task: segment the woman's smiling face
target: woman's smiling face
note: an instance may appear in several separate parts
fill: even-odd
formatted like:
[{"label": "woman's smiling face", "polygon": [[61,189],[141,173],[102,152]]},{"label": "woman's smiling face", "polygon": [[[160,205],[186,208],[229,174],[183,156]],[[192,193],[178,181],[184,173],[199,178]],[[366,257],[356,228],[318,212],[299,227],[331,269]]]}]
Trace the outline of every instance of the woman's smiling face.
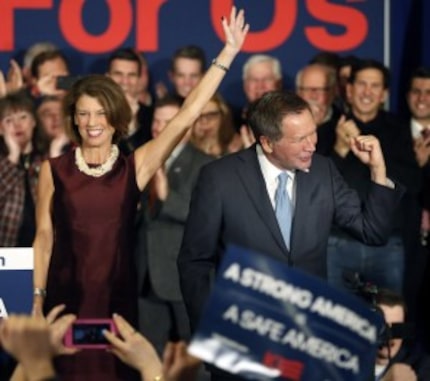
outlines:
[{"label": "woman's smiling face", "polygon": [[82,145],[95,146],[110,145],[115,131],[114,127],[110,125],[107,116],[106,111],[97,98],[92,97],[84,94],[78,100],[76,104],[75,123],[78,127],[79,133],[82,139]]}]

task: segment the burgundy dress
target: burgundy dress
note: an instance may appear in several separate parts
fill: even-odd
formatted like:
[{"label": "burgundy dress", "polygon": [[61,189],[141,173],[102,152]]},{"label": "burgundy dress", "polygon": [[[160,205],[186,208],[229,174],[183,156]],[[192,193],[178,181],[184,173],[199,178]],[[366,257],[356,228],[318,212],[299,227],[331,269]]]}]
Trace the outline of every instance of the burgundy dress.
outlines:
[{"label": "burgundy dress", "polygon": [[[47,278],[47,297],[45,303],[45,313],[57,304],[66,303],[66,312],[76,313],[79,318],[110,318],[113,312],[119,313],[135,326],[137,321],[137,304],[135,267],[133,259],[134,221],[139,192],[136,182],[135,173],[134,154],[127,157],[120,155],[111,171],[98,178],[87,175],[77,169],[73,150],[57,158],[50,159],[52,173],[55,190],[53,200],[54,245]],[[60,357],[58,363],[61,380],[120,380],[132,378],[125,366],[111,354],[103,350],[84,350],[76,355]]]}]

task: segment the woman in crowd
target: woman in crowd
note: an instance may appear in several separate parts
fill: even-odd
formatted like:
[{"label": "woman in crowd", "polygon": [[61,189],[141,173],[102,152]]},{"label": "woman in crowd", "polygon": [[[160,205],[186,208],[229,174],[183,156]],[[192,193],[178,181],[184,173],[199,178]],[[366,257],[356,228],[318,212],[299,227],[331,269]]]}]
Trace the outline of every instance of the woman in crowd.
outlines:
[{"label": "woman in crowd", "polygon": [[[139,194],[194,122],[218,87],[229,66],[240,49],[249,28],[245,23],[243,10],[237,13],[233,7],[229,21],[223,19],[222,23],[226,38],[225,46],[196,88],[188,96],[181,109],[159,136],[137,149],[128,158],[120,154],[115,143],[126,134],[131,115],[131,110],[121,88],[108,77],[96,75],[86,77],[78,81],[66,96],[64,110],[68,123],[66,128],[78,148],[43,163],[40,174],[37,213],[37,232],[33,247],[35,256],[34,275],[34,297],[33,312],[41,315],[43,306],[47,310],[60,303],[66,303],[67,311],[75,314],[80,318],[107,318],[117,311],[135,326],[137,299],[132,254],[134,216]],[[62,380],[115,380],[132,379],[127,369],[122,369],[110,352],[94,351],[81,351],[74,356],[59,359],[59,367]]]},{"label": "woman in crowd", "polygon": [[[232,115],[230,108],[218,92],[216,93],[204,107],[201,114],[194,124],[192,128],[191,142],[199,149],[209,155],[216,157],[220,157],[228,153],[234,152],[241,148],[240,143],[240,136],[235,132]],[[239,142],[239,147],[236,146]]]},{"label": "woman in crowd", "polygon": [[36,185],[43,156],[38,143],[40,141],[37,126],[33,103],[24,93],[11,93],[0,99],[0,247],[31,247],[35,232],[35,215],[34,208],[36,197]]},{"label": "woman in crowd", "polygon": [[38,100],[38,104],[36,112],[41,129],[43,132],[46,143],[46,149],[50,157],[56,157],[65,152],[72,147],[70,140],[66,134],[62,106],[62,101],[58,96],[43,96]]}]

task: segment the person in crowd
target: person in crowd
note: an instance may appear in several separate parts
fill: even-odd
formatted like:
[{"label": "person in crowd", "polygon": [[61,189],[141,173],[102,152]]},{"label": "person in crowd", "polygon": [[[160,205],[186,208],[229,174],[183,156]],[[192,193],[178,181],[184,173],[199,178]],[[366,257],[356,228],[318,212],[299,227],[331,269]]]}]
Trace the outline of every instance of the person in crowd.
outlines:
[{"label": "person in crowd", "polygon": [[261,96],[267,92],[282,89],[282,70],[280,61],[276,57],[262,54],[256,54],[249,57],[242,68],[242,82],[247,104],[242,109],[241,114],[242,124],[246,122],[247,118],[246,116],[249,105],[258,100]]},{"label": "person in crowd", "polygon": [[58,88],[57,83],[58,78],[62,76],[68,76],[70,73],[68,61],[65,55],[59,50],[48,50],[42,52],[36,56],[34,58],[31,65],[31,73],[30,92],[33,97],[37,98],[44,95],[55,95],[63,98],[66,93],[67,89],[62,89]]},{"label": "person in crowd", "polygon": [[[257,145],[217,160],[202,169],[193,194],[178,262],[181,288],[193,331],[199,320],[202,308],[208,297],[212,272],[220,261],[227,245],[232,244],[270,255],[313,275],[325,277],[326,250],[331,224],[335,223],[369,244],[381,244],[388,235],[392,215],[403,193],[403,188],[387,179],[384,159],[377,139],[368,135],[358,136],[350,140],[350,146],[355,155],[369,166],[372,186],[366,203],[362,204],[357,194],[346,185],[329,158],[314,154],[316,142],[316,126],[309,104],[293,92],[276,91],[267,93],[254,104],[249,113],[249,123],[257,140]],[[219,376],[212,379],[230,379],[225,375]]]},{"label": "person in crowd", "polygon": [[[180,246],[184,227],[189,208],[191,193],[201,167],[212,160],[211,156],[205,154],[193,146],[189,141],[189,132],[184,137],[169,156],[164,166],[158,169],[141,198],[141,204],[137,234],[138,240],[136,247],[139,299],[139,329],[153,344],[161,356],[168,341],[186,340],[190,338],[188,319],[180,290],[176,261]],[[156,101],[152,126],[152,136],[156,139],[180,110],[182,102],[180,98],[168,95]]]},{"label": "person in crowd", "polygon": [[337,53],[329,51],[321,51],[317,53],[309,60],[309,64],[319,64],[324,66],[328,69],[332,71],[336,74],[337,71],[339,67],[341,59],[339,55]]},{"label": "person in crowd", "polygon": [[429,263],[428,259],[430,224],[430,167],[429,163],[430,147],[430,68],[420,67],[413,71],[410,77],[408,93],[406,97],[410,113],[409,126],[409,130],[412,136],[414,152],[418,165],[423,169],[421,199],[422,204],[421,228],[421,245],[411,259],[407,261],[407,275],[405,281],[405,294],[408,304],[409,315],[417,314],[419,329],[424,342],[430,349],[430,331],[428,327],[428,315],[427,310],[421,301],[427,297],[429,288],[427,279],[429,279],[426,273]]},{"label": "person in crowd", "polygon": [[171,60],[169,74],[169,78],[173,86],[173,94],[182,98],[186,98],[193,88],[198,84],[206,70],[206,58],[204,50],[200,47],[195,45],[188,45],[179,48],[175,51]]},{"label": "person in crowd", "polygon": [[65,307],[64,305],[57,305],[47,314],[46,318],[24,315],[12,315],[0,323],[0,346],[10,353],[18,362],[11,376],[6,379],[12,381],[23,381],[58,380],[55,376],[55,366],[53,362],[53,357],[61,355],[72,355],[78,352],[76,348],[65,347],[63,340],[67,330],[71,327],[72,323],[76,320],[76,316],[72,314],[68,314],[58,317]]},{"label": "person in crowd", "polygon": [[326,156],[331,153],[335,140],[335,129],[341,112],[334,106],[334,101],[336,94],[336,76],[334,72],[328,69],[322,64],[309,64],[300,70],[296,76],[296,93],[310,104],[316,124],[317,124],[317,141],[316,152]]},{"label": "person in crowd", "polygon": [[243,87],[247,102],[250,104],[258,99],[267,92],[275,90],[280,90],[282,87],[282,71],[280,61],[275,57],[267,55],[258,54],[250,56],[243,66],[242,71],[242,75]]},{"label": "person in crowd", "polygon": [[415,338],[411,337],[411,330],[407,327],[406,305],[405,301],[401,295],[386,289],[379,289],[375,296],[374,301],[383,313],[386,324],[386,326],[377,355],[375,366],[375,379],[380,380],[388,372],[390,368],[397,364],[402,364],[405,368],[404,373],[409,367],[409,375],[399,374],[394,371],[391,379],[394,381],[424,381],[430,379],[430,356],[424,352]]},{"label": "person in crowd", "polygon": [[58,47],[53,43],[49,41],[42,41],[33,44],[27,48],[24,54],[22,65],[22,73],[24,81],[26,85],[30,85],[32,81],[31,67],[33,61],[36,56],[43,52],[49,51],[53,51],[58,50]]},{"label": "person in crowd", "polygon": [[201,361],[187,353],[186,348],[186,342],[180,341],[175,343],[169,342],[164,351],[162,361],[151,343],[145,336],[143,336],[139,333],[120,315],[114,314],[113,319],[120,335],[119,337],[109,332],[105,332],[105,337],[112,345],[111,351],[122,361],[139,371],[142,381],[148,380],[161,381],[195,381]]},{"label": "person in crowd", "polygon": [[5,97],[0,99],[0,222],[0,247],[31,247],[35,233],[35,207],[37,182],[40,168],[44,155],[40,146],[40,139],[32,100],[22,92],[9,94]]},{"label": "person in crowd", "polygon": [[[229,19],[223,17],[222,24],[226,39],[225,45],[202,79],[189,95],[178,113],[159,136],[137,149],[127,157],[120,153],[115,144],[127,131],[131,116],[130,106],[121,87],[105,75],[91,75],[78,80],[65,98],[64,109],[68,121],[67,128],[78,148],[61,156],[44,162],[41,168],[38,191],[37,218],[37,231],[33,246],[34,252],[34,290],[33,313],[38,316],[60,302],[67,305],[66,311],[76,314],[80,318],[106,318],[116,311],[135,325],[136,321],[137,299],[135,269],[132,259],[135,211],[139,195],[189,129],[216,90],[242,45],[249,28],[245,21],[243,11],[237,12],[233,6]],[[59,358],[59,369],[64,380],[104,380],[133,379],[128,369],[123,369],[108,352],[97,351],[82,351],[72,357]]]},{"label": "person in crowd", "polygon": [[141,52],[136,52],[141,62],[141,70],[140,75],[138,81],[138,101],[142,104],[148,107],[153,106],[153,97],[149,89],[150,78],[149,67],[147,59],[145,55]]},{"label": "person in crowd", "polygon": [[5,77],[5,75],[0,69],[0,98],[5,96],[10,93],[18,92],[24,88],[24,82],[23,75],[21,69],[16,61],[13,58],[10,62],[10,66],[8,72]]},{"label": "person in crowd", "polygon": [[359,60],[357,56],[351,55],[346,55],[348,56],[341,57],[340,60],[337,72],[337,79],[338,89],[337,93],[338,97],[335,101],[336,106],[344,113],[349,113],[349,103],[347,97],[347,93],[346,89],[348,84],[351,73],[352,67],[356,65]]},{"label": "person in crowd", "polygon": [[49,157],[56,157],[65,152],[72,147],[70,140],[65,131],[65,122],[62,107],[62,100],[56,96],[45,96],[38,99],[36,112],[40,126],[42,132],[47,141],[46,144]]},{"label": "person in crowd", "polygon": [[[64,336],[76,319],[76,315],[68,314],[58,317],[65,307],[64,305],[58,305],[52,309],[45,319],[37,316],[19,315],[12,315],[6,320],[0,323],[0,345],[16,358],[18,364],[8,381],[22,381],[59,380],[56,374],[53,358],[57,356],[73,355],[79,351],[75,348],[64,346]],[[112,318],[118,331],[118,335],[109,331],[104,332],[105,337],[111,344],[109,350],[122,361],[139,371],[142,380],[187,381],[196,380],[196,375],[201,361],[192,356],[187,354],[185,341],[181,341],[177,343],[169,342],[161,360],[154,347],[145,337],[141,335],[120,315],[114,314]]]},{"label": "person in crowd", "polygon": [[112,53],[108,61],[108,66],[107,75],[115,81],[121,88],[126,96],[132,111],[132,119],[129,125],[126,137],[119,142],[119,147],[121,151],[128,155],[141,145],[151,139],[151,133],[150,129],[152,121],[153,108],[139,102],[139,96],[141,91],[142,65],[142,58],[132,48],[123,48]]},{"label": "person in crowd", "polygon": [[242,78],[243,88],[246,99],[246,103],[240,111],[240,115],[234,117],[235,125],[240,126],[239,131],[244,148],[248,148],[255,143],[255,139],[250,128],[247,124],[247,114],[249,105],[256,101],[265,93],[269,91],[280,90],[283,85],[282,68],[279,59],[273,56],[262,54],[256,54],[250,56],[242,67]]},{"label": "person in crowd", "polygon": [[369,187],[372,185],[368,177],[368,169],[361,161],[357,160],[349,145],[350,138],[363,134],[372,134],[380,140],[386,163],[388,175],[403,184],[407,190],[397,211],[393,218],[393,227],[387,243],[379,247],[373,247],[336,228],[332,232],[328,248],[328,278],[330,283],[339,288],[346,288],[343,275],[346,270],[358,272],[375,285],[403,293],[405,260],[409,256],[414,256],[419,242],[419,233],[420,213],[418,196],[420,191],[420,169],[415,159],[410,134],[398,117],[380,108],[387,98],[389,85],[389,71],[381,62],[373,60],[361,60],[353,67],[347,89],[351,109],[350,113],[341,117],[336,128],[336,140],[331,158],[340,172],[351,187],[357,190],[362,200],[366,199]]},{"label": "person in crowd", "polygon": [[217,158],[237,150],[241,149],[241,144],[240,137],[236,132],[233,125],[233,121],[231,109],[219,93],[216,93],[204,108],[192,127],[191,134],[191,143],[200,150],[211,156]]}]

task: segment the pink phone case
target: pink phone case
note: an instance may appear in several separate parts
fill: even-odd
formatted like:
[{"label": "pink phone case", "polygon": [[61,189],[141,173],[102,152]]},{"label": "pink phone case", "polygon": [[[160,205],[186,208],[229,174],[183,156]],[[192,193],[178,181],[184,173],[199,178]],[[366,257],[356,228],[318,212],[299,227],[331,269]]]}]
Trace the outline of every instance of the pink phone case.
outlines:
[{"label": "pink phone case", "polygon": [[78,319],[73,323],[64,336],[64,346],[85,349],[103,349],[111,346],[103,336],[103,330],[108,330],[116,334],[117,334],[117,329],[112,319]]}]

